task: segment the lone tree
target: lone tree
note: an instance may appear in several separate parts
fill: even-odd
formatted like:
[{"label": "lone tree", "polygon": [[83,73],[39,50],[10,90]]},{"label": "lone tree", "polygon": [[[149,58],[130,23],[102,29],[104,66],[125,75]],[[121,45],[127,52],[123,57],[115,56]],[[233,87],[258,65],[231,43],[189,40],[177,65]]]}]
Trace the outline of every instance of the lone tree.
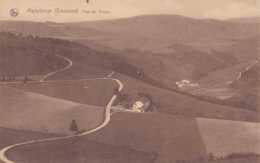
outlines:
[{"label": "lone tree", "polygon": [[79,130],[78,131],[78,126],[76,122],[76,120],[72,120],[71,124],[70,125],[70,131],[74,132],[78,132]]}]

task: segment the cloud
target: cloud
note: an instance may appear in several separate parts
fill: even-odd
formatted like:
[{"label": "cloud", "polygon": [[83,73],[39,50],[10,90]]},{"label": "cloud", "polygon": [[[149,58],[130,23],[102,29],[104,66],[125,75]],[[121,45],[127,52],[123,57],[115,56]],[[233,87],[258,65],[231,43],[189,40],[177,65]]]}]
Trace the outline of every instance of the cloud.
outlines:
[{"label": "cloud", "polygon": [[222,8],[218,8],[208,11],[203,14],[203,17],[210,18],[215,18],[222,19],[240,17],[245,17],[256,16],[260,16],[260,11],[257,4],[253,4],[244,3],[241,1],[237,2],[234,2]]}]

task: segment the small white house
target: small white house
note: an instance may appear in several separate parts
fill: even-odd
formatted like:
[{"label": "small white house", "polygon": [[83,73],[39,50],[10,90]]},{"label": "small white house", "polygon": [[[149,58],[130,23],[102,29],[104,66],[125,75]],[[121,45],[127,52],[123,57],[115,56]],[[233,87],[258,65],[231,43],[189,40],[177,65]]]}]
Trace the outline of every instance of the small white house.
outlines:
[{"label": "small white house", "polygon": [[148,98],[144,97],[141,97],[141,98],[134,102],[131,108],[133,111],[138,112],[144,112],[148,109],[151,104],[151,102]]},{"label": "small white house", "polygon": [[132,109],[133,111],[138,112],[143,112],[142,106],[143,108],[144,104],[142,101],[137,101],[133,104]]},{"label": "small white house", "polygon": [[200,85],[197,83],[192,83],[191,81],[187,80],[183,79],[185,80],[183,80],[176,82],[176,84],[178,87],[179,88],[192,87],[196,87]]}]

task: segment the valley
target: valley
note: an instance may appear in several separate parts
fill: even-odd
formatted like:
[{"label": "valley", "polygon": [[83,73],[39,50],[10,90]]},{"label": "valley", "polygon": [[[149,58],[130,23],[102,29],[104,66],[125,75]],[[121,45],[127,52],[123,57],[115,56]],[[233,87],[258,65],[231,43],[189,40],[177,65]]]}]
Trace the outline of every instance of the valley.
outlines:
[{"label": "valley", "polygon": [[[144,15],[128,18],[83,22],[64,23],[48,22],[13,21],[0,21],[0,144],[1,148],[0,159],[3,163],[35,163],[52,162],[56,163],[73,162],[81,163],[86,162],[105,163],[109,162],[146,163],[168,163],[184,161],[192,163],[192,160],[202,160],[210,162],[210,154],[219,159],[214,161],[226,163],[228,158],[235,154],[234,160],[245,160],[249,158],[259,159],[259,142],[258,135],[260,117],[259,110],[259,22],[252,20],[228,20],[198,19],[175,15]],[[146,108],[142,110],[134,110],[133,105],[144,101]],[[177,83],[184,84],[180,88]]]}]

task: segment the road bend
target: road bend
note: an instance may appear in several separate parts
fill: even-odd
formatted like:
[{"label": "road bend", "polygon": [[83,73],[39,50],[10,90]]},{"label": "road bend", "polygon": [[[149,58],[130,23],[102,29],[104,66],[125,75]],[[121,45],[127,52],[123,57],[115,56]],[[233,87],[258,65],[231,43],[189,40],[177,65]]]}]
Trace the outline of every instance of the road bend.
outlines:
[{"label": "road bend", "polygon": [[64,60],[68,63],[65,67],[55,71],[49,73],[43,76],[40,80],[40,82],[44,82],[45,80],[51,76],[55,75],[56,74],[64,71],[71,68],[73,65],[72,59],[71,61],[69,58],[68,58],[61,55],[54,55]]},{"label": "road bend", "polygon": [[[118,95],[114,94],[108,103],[105,108],[104,119],[103,123],[98,126],[95,128],[79,134],[75,135],[71,135],[62,137],[46,138],[47,139],[33,140],[24,142],[11,145],[4,148],[0,150],[0,160],[4,163],[16,163],[8,158],[7,156],[7,152],[11,152],[9,151],[16,149],[14,148],[20,147],[26,145],[49,142],[60,140],[68,140],[72,138],[80,137],[85,136],[89,134],[93,133],[101,129],[107,125],[110,121],[111,116],[111,112],[112,106],[115,101]],[[112,78],[100,78],[96,79],[89,79],[92,80],[111,80],[115,81],[118,85],[118,91],[121,92],[124,86],[122,82],[120,80]]]}]

